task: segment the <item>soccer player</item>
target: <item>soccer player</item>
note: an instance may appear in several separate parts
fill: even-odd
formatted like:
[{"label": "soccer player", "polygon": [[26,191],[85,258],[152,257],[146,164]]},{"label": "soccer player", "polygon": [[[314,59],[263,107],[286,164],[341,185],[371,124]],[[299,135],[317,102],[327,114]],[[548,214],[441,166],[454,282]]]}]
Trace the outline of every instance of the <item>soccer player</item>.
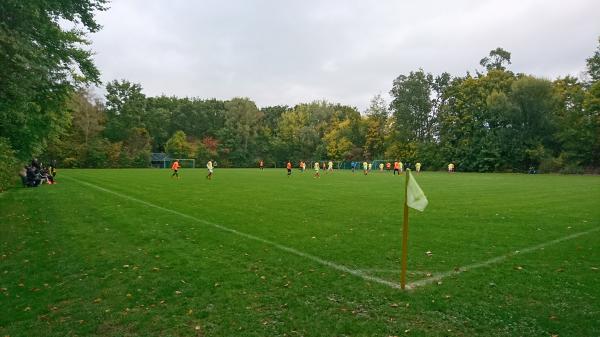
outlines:
[{"label": "soccer player", "polygon": [[364,160],[363,165],[363,169],[364,175],[367,175],[368,173],[368,169],[369,165],[366,160],[365,162]]},{"label": "soccer player", "polygon": [[400,175],[400,164],[398,160],[397,159],[394,163],[394,169],[393,174],[396,175],[396,174]]},{"label": "soccer player", "polygon": [[399,173],[402,173],[404,169],[404,166],[402,162],[400,160],[399,163]]},{"label": "soccer player", "polygon": [[421,167],[421,163],[419,162],[418,161],[415,165],[416,171],[418,174],[420,171]]},{"label": "soccer player", "polygon": [[175,160],[173,163],[171,168],[173,171],[171,178],[175,176],[179,179],[178,171],[180,167],[179,160]]},{"label": "soccer player", "polygon": [[381,174],[382,173],[384,172],[384,166],[383,162],[379,164],[379,168]]},{"label": "soccer player", "polygon": [[333,173],[333,163],[334,162],[330,161],[328,163],[328,171],[332,173]]},{"label": "soccer player", "polygon": [[372,162],[370,163],[368,163],[368,171],[371,172],[372,168],[372,164],[373,166]]},{"label": "soccer player", "polygon": [[264,169],[264,162],[265,161],[261,160],[259,162],[259,167],[261,171]]},{"label": "soccer player", "polygon": [[450,173],[454,172],[454,165],[455,164],[451,163],[449,164],[448,165],[448,173]]},{"label": "soccer player", "polygon": [[388,162],[386,164],[386,169],[388,172],[391,168],[391,164],[392,163]]},{"label": "soccer player", "polygon": [[287,176],[289,177],[291,175],[292,171],[292,165],[290,161],[288,159],[288,161],[286,165],[287,171]]},{"label": "soccer player", "polygon": [[213,161],[211,160],[209,160],[206,166],[208,170],[208,173],[206,177],[209,181],[210,180],[212,179],[213,171]]},{"label": "soccer player", "polygon": [[314,163],[314,168],[315,172],[313,176],[315,178],[320,178],[320,172],[319,174],[320,168],[319,163],[318,161]]}]

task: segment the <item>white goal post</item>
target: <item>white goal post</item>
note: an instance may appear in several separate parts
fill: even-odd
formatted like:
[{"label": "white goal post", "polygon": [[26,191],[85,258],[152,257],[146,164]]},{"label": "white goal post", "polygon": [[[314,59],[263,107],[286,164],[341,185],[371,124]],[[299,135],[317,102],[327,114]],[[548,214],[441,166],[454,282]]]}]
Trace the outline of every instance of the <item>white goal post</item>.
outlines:
[{"label": "white goal post", "polygon": [[[179,162],[181,168],[195,168],[195,159],[185,158],[183,159],[177,159]],[[168,164],[168,166],[166,167],[170,168],[172,164],[176,159],[174,159],[172,159]]]}]

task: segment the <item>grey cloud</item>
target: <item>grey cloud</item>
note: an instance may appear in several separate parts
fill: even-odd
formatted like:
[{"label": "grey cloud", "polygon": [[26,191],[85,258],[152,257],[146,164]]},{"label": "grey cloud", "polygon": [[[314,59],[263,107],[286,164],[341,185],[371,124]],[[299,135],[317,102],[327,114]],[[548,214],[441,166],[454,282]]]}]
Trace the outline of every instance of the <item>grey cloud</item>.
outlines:
[{"label": "grey cloud", "polygon": [[447,71],[457,76],[478,68],[478,61],[492,49],[499,46],[513,52],[512,70],[550,78],[567,75],[577,75],[584,70],[585,59],[593,53],[600,30],[600,22],[596,17],[600,10],[600,1],[477,1],[473,0],[408,2],[404,1],[319,1],[311,0],[299,2],[270,0],[192,1],[168,1],[116,0],[109,11],[98,15],[104,29],[92,37],[97,62],[105,81],[122,78],[141,83],[148,95],[167,95],[227,98],[244,95],[255,100],[259,106],[282,104],[291,105],[323,98],[365,109],[374,94],[388,92],[395,76],[420,68],[433,73]]}]

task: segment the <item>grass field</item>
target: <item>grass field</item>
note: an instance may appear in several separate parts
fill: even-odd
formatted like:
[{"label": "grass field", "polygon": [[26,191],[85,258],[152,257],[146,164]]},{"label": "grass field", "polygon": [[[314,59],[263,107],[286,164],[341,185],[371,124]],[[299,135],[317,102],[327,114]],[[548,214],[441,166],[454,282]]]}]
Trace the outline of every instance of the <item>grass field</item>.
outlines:
[{"label": "grass field", "polygon": [[181,180],[171,179],[169,170],[60,170],[57,185],[28,189],[19,188],[0,195],[0,335],[19,336],[513,336],[600,336],[600,176],[423,173],[416,178],[430,201],[425,213],[411,211],[408,273],[409,291],[398,290],[400,264],[403,178],[377,173],[366,176],[343,171],[314,180],[310,171],[286,177],[285,170],[217,169],[214,181],[206,181],[204,169],[183,169]]}]

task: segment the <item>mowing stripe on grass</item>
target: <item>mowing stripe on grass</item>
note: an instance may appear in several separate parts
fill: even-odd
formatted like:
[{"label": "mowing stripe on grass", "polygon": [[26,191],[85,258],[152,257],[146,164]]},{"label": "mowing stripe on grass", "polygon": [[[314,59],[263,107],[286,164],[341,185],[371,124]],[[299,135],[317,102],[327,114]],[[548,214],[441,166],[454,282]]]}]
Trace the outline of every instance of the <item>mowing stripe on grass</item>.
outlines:
[{"label": "mowing stripe on grass", "polygon": [[412,282],[406,285],[412,289],[433,283],[441,280],[449,276],[456,275],[470,270],[488,266],[492,264],[498,263],[503,261],[510,257],[518,255],[518,254],[527,253],[541,249],[545,247],[576,238],[593,232],[600,231],[600,226],[586,231],[576,233],[560,238],[543,243],[533,246],[521,249],[511,253],[493,258],[482,262],[472,264],[458,268],[454,270],[434,275],[432,277]]},{"label": "mowing stripe on grass", "polygon": [[347,267],[318,257],[272,241],[236,230],[225,226],[220,225],[174,210],[157,205],[140,199],[117,192],[91,183],[67,176],[62,177],[76,182],[113,195],[167,212],[225,231],[242,237],[270,245],[280,250],[302,257],[330,268],[350,274],[361,278],[367,281],[371,281],[397,289],[400,289],[400,285],[396,283],[392,282],[366,274],[358,270],[351,269]]}]

